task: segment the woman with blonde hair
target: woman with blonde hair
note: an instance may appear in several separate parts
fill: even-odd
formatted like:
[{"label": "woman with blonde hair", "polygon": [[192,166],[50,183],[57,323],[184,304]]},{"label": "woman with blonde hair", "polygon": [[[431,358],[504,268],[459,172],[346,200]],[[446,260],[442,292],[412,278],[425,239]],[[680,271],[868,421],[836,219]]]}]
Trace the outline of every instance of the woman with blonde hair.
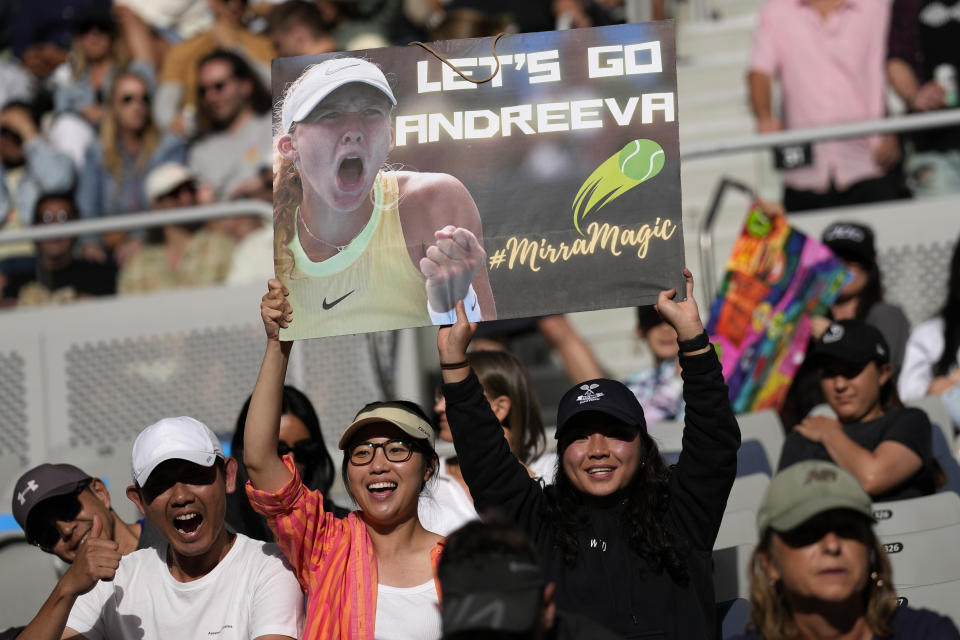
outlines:
[{"label": "woman with blonde hair", "polygon": [[496,313],[486,269],[480,216],[475,202],[461,182],[449,174],[389,170],[384,167],[395,140],[391,119],[396,100],[385,76],[375,64],[359,58],[341,57],[310,66],[288,87],[280,108],[279,134],[275,137],[274,190],[276,273],[290,289],[292,306],[298,310],[298,328],[292,337],[310,337],[452,322],[454,302],[465,299],[472,320],[493,319]]},{"label": "woman with blonde hair", "polygon": [[[146,177],[151,170],[167,162],[185,163],[187,148],[184,139],[174,135],[162,135],[152,120],[150,108],[151,95],[149,82],[133,70],[124,68],[114,78],[107,101],[107,108],[98,137],[86,150],[85,160],[78,184],[77,201],[83,218],[92,218],[146,210],[151,207],[145,189]],[[104,239],[108,249],[119,247],[120,238],[108,236]]]},{"label": "woman with blonde hair", "polygon": [[747,633],[739,640],[820,640],[826,638],[868,640],[873,638],[921,640],[925,639],[954,640],[960,637],[950,620],[931,612],[897,605],[890,565],[882,546],[872,529],[871,499],[851,474],[829,462],[807,461],[795,465],[777,474],[770,483],[757,514],[758,543],[751,560],[751,607]]}]

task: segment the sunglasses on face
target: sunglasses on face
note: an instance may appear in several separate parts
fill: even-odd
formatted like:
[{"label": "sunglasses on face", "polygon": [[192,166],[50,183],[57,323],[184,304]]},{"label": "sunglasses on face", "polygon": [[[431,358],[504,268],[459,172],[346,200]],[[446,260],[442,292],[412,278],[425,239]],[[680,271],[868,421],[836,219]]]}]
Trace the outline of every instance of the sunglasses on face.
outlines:
[{"label": "sunglasses on face", "polygon": [[31,521],[35,522],[30,542],[45,551],[51,552],[61,538],[61,534],[56,522],[73,522],[83,509],[79,496],[89,485],[89,480],[78,484],[73,492],[46,500],[36,507],[35,513],[31,513]]},{"label": "sunglasses on face", "polygon": [[410,441],[395,439],[381,443],[363,442],[353,445],[350,450],[350,463],[356,466],[363,466],[372,462],[378,449],[382,449],[386,458],[390,462],[398,463],[405,462],[410,459],[414,450],[414,445]]},{"label": "sunglasses on face", "polygon": [[144,104],[149,104],[150,100],[149,94],[141,93],[139,94],[126,94],[120,97],[120,100],[123,105],[128,105],[134,102],[140,102]]},{"label": "sunglasses on face", "polygon": [[869,539],[870,523],[864,517],[846,513],[842,511],[832,511],[814,517],[793,530],[779,534],[782,540],[789,546],[795,548],[800,548],[808,546],[821,540],[830,533],[834,533],[839,538],[864,542]]},{"label": "sunglasses on face", "polygon": [[305,463],[313,462],[319,459],[323,446],[313,440],[305,439],[296,442],[291,446],[281,440],[278,444],[277,450],[279,456],[282,457],[291,452],[296,462]]},{"label": "sunglasses on face", "polygon": [[205,97],[207,93],[214,92],[219,93],[224,89],[229,79],[227,79],[204,85],[198,85],[198,94],[201,99]]}]

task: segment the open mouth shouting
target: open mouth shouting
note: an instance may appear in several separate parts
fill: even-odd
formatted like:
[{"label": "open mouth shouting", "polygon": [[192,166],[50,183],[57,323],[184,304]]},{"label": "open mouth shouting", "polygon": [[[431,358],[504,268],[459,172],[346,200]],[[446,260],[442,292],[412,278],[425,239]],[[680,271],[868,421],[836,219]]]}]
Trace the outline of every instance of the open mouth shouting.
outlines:
[{"label": "open mouth shouting", "polygon": [[337,184],[340,189],[347,192],[352,192],[360,189],[363,183],[364,171],[364,162],[358,155],[349,155],[340,160],[337,171]]},{"label": "open mouth shouting", "polygon": [[179,536],[183,541],[188,542],[196,539],[199,535],[200,528],[203,522],[203,516],[199,513],[192,512],[188,513],[183,513],[178,515],[173,518],[173,526]]}]

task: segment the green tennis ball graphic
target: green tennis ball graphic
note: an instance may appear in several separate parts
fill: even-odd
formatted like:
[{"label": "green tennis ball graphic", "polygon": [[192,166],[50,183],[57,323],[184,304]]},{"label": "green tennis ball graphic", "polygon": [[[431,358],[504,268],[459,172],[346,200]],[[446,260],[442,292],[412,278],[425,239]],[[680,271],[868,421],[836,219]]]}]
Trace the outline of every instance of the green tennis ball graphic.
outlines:
[{"label": "green tennis ball graphic", "polygon": [[663,150],[659,144],[649,139],[637,139],[625,145],[618,155],[618,162],[622,173],[627,177],[638,182],[642,182],[657,175],[663,167],[665,156]]},{"label": "green tennis ball graphic", "polygon": [[658,143],[649,139],[637,139],[628,143],[617,153],[608,158],[596,168],[578,190],[572,205],[574,213],[574,227],[583,236],[580,223],[587,215],[596,211],[634,187],[655,177],[663,168],[665,161],[665,153]]}]

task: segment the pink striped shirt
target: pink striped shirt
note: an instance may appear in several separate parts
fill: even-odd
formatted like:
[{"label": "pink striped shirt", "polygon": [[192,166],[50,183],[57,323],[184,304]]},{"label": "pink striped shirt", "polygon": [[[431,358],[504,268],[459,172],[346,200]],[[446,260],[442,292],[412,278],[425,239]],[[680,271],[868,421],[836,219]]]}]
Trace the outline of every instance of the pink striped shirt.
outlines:
[{"label": "pink striped shirt", "polygon": [[[761,9],[754,38],[750,69],[780,79],[785,129],[814,127],[882,118],[885,114],[885,65],[886,43],[891,4],[885,0],[846,0],[825,19],[805,0],[767,0]],[[814,143],[814,165],[783,172],[784,184],[796,189],[824,192],[829,188],[831,177],[838,190],[844,190],[855,182],[883,176],[884,172],[872,158],[880,138],[871,137]]]},{"label": "pink striped shirt", "polygon": [[[249,481],[245,489],[254,509],[265,516],[278,544],[292,565],[302,588],[307,596],[303,639],[344,640],[373,640],[377,589],[377,562],[372,543],[357,510],[342,520],[324,511],[322,493],[307,489],[303,484],[292,461],[292,456],[288,454],[283,461],[294,476],[287,485],[274,493],[257,490]],[[430,553],[435,573],[442,548],[442,541]]]}]

